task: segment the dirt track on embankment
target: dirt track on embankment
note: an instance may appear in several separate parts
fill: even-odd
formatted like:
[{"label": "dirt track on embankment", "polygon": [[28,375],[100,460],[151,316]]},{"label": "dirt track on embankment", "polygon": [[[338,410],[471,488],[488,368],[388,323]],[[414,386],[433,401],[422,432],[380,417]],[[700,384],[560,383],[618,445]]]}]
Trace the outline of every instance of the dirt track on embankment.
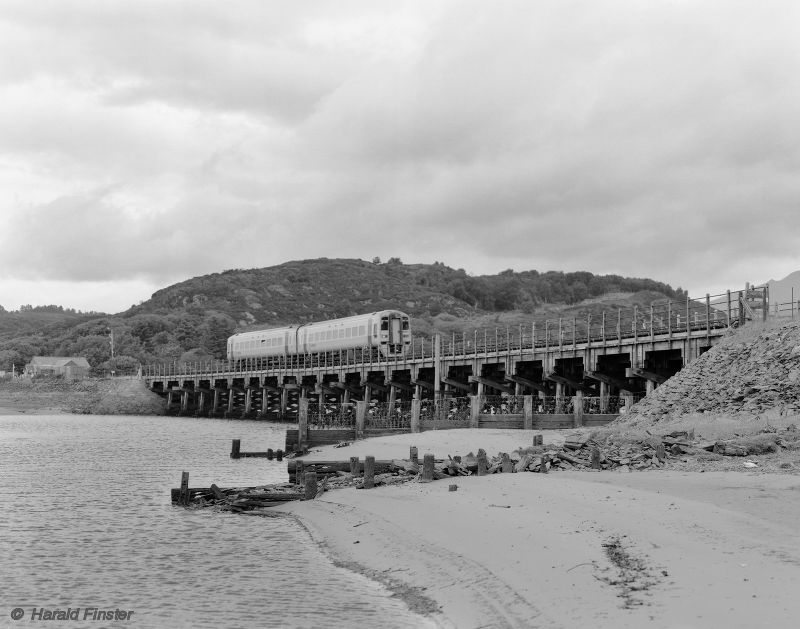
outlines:
[{"label": "dirt track on embankment", "polygon": [[122,378],[106,379],[92,378],[70,382],[55,378],[29,379],[24,377],[12,380],[0,380],[0,414],[55,414],[64,413],[114,415],[149,415],[164,414],[164,402],[158,395],[148,390],[142,380]]}]

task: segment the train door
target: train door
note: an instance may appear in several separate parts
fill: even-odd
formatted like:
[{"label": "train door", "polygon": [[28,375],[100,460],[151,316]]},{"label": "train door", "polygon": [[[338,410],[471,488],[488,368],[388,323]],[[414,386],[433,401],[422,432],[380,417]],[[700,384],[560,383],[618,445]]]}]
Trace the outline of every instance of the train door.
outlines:
[{"label": "train door", "polygon": [[400,351],[403,346],[402,321],[400,317],[396,316],[392,316],[390,319],[389,345],[391,353],[396,353]]}]

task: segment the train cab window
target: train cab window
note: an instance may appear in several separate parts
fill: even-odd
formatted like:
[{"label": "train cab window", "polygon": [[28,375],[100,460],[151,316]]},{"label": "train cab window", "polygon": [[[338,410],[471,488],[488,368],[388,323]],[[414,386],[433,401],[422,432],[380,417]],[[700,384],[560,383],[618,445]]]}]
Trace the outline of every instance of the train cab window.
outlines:
[{"label": "train cab window", "polygon": [[388,318],[382,318],[381,323],[381,329],[382,331],[386,331],[389,329],[389,325]]},{"label": "train cab window", "polygon": [[403,319],[402,324],[402,329],[404,330],[408,330],[409,328],[409,320],[407,319]]}]

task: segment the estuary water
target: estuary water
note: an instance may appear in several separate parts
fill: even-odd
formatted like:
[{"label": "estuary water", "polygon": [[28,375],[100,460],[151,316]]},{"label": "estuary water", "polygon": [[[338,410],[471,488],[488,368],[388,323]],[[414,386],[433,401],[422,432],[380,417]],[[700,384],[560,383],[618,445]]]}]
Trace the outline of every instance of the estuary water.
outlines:
[{"label": "estuary water", "polygon": [[[413,613],[386,589],[364,577],[333,565],[298,524],[286,516],[264,517],[188,510],[170,505],[170,488],[179,486],[182,470],[190,471],[190,486],[246,486],[287,481],[286,463],[261,459],[229,459],[231,440],[240,437],[243,451],[283,448],[286,426],[255,421],[159,417],[67,415],[0,415],[0,626],[31,626],[31,614],[58,610],[79,609],[78,620],[50,620],[44,626],[173,628],[260,627],[314,628],[359,627],[405,628],[434,627],[432,622]],[[135,613],[124,620],[97,620],[87,608]],[[12,621],[14,609],[24,617]]]}]

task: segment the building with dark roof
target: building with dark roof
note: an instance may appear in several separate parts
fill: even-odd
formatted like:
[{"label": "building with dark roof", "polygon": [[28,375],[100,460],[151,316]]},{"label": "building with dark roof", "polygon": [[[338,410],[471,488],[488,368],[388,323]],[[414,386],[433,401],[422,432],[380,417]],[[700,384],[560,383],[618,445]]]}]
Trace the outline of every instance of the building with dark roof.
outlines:
[{"label": "building with dark roof", "polygon": [[82,357],[63,357],[41,356],[34,356],[31,360],[25,367],[25,374],[32,377],[37,376],[62,376],[68,379],[75,379],[87,377],[91,367],[86,358]]}]

